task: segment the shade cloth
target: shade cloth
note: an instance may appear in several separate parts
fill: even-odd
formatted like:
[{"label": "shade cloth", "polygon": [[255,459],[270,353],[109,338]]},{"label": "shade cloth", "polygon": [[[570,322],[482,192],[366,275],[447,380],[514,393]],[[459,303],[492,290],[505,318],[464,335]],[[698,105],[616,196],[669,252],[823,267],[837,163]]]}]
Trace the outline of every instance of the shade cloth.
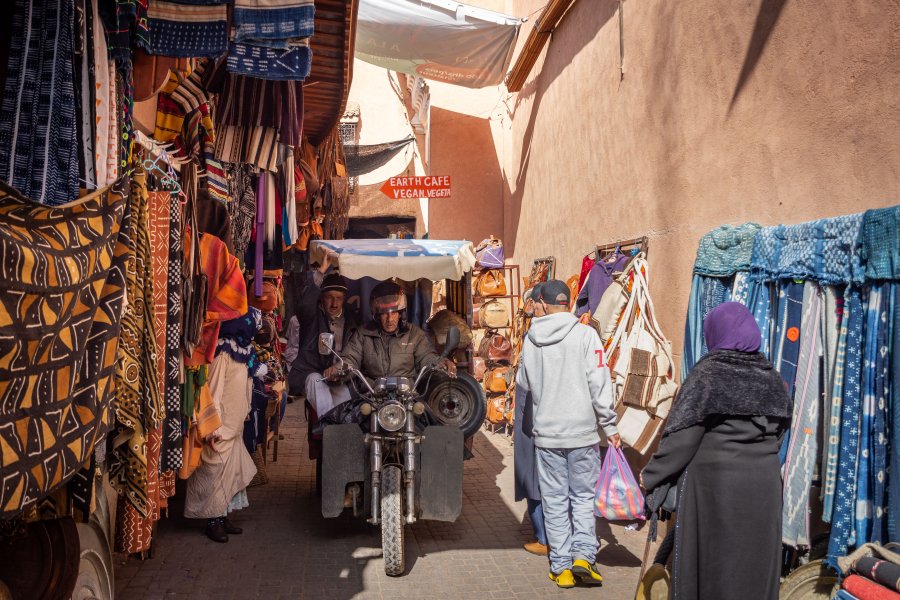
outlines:
[{"label": "shade cloth", "polygon": [[423,278],[433,280],[447,279],[460,280],[466,272],[472,269],[475,263],[474,246],[468,241],[406,239],[362,239],[364,240],[315,241],[310,244],[311,259],[315,262],[321,262],[327,252],[343,276],[352,279],[359,279],[366,276],[378,279],[398,278],[408,282]]}]

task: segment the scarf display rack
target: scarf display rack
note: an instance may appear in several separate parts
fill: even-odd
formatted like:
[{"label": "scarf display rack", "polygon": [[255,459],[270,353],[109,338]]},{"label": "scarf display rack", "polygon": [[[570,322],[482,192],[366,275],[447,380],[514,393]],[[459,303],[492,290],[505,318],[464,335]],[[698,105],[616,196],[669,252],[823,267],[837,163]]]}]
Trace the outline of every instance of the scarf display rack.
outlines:
[{"label": "scarf display rack", "polygon": [[793,423],[780,451],[783,468],[783,536],[788,571],[802,554],[809,560],[823,559],[832,569],[847,552],[871,542],[879,544],[900,540],[900,389],[900,264],[900,210],[899,206],[788,226],[762,227],[753,223],[721,227],[702,237],[695,265],[686,325],[682,378],[706,352],[702,331],[703,320],[712,308],[726,301],[740,302],[750,308],[763,334],[762,352],[773,362],[794,399]]}]

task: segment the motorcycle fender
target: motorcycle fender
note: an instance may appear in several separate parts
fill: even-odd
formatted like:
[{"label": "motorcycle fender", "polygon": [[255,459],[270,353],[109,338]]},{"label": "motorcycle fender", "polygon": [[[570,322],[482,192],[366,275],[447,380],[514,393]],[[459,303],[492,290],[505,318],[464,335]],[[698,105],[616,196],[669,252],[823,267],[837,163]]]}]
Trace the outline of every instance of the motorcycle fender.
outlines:
[{"label": "motorcycle fender", "polygon": [[363,433],[358,424],[346,424],[330,425],[324,428],[322,444],[322,493],[321,504],[323,517],[332,518],[340,516],[344,509],[345,490],[348,483],[365,481],[366,461],[366,447]]},{"label": "motorcycle fender", "polygon": [[424,431],[424,439],[421,444],[419,507],[420,518],[424,519],[451,522],[455,521],[461,513],[463,468],[463,433],[459,428],[451,426],[429,426]]}]

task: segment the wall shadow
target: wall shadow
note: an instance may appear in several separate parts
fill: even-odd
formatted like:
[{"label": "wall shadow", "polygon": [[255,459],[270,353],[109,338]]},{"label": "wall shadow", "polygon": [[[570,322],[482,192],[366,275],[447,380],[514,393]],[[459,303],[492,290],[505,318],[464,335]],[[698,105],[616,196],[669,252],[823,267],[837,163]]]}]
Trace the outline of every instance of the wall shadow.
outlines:
[{"label": "wall shadow", "polygon": [[752,75],[761,58],[767,44],[781,15],[782,11],[788,0],[762,0],[759,9],[751,38],[738,80],[729,105],[729,113],[734,106],[739,96]]}]

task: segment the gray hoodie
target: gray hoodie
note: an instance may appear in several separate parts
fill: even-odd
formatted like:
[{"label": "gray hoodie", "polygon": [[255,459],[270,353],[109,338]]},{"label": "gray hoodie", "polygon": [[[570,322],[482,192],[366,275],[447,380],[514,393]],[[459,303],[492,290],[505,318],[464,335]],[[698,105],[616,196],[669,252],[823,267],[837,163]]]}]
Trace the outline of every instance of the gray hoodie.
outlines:
[{"label": "gray hoodie", "polygon": [[579,323],[576,317],[569,313],[557,313],[533,319],[524,343],[517,376],[518,390],[532,393],[533,409],[533,433],[535,446],[546,448],[579,448],[599,443],[598,427],[608,436],[617,433],[611,380],[599,335],[590,327]]}]

